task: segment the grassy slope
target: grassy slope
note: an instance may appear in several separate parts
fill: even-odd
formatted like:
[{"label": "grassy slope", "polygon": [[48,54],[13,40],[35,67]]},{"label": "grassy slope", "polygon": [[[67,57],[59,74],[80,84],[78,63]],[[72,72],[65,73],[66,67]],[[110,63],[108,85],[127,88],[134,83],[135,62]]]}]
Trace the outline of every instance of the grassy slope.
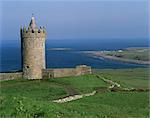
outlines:
[{"label": "grassy slope", "polygon": [[93,70],[93,72],[100,75],[104,77],[115,81],[126,87],[130,87],[133,88],[131,87],[140,88],[148,88],[150,87],[149,80],[150,79],[149,76],[149,69],[147,68],[139,68],[137,69],[99,69],[101,70],[97,69]]},{"label": "grassy slope", "polygon": [[63,78],[59,79],[61,78],[58,78],[50,80],[50,82],[60,83],[66,85],[72,86],[79,94],[90,92],[92,92],[92,91],[96,89],[94,88],[101,87],[106,87],[107,85],[107,84],[98,78],[94,75],[87,75],[85,76],[73,77]]},{"label": "grassy slope", "polygon": [[96,116],[102,118],[105,116],[106,117],[115,118],[119,118],[138,117],[142,117],[146,118],[148,115],[148,93],[100,93],[94,96],[85,98],[81,100],[75,101],[71,103],[65,103],[63,106],[67,105],[65,106],[71,105],[69,109],[72,110],[76,110],[78,113],[80,118],[86,115],[86,116],[95,118]]},{"label": "grassy slope", "polygon": [[[93,75],[85,75],[85,76],[65,78],[61,78],[41,81],[18,80],[6,81],[1,83],[1,95],[0,99],[1,105],[0,111],[1,117],[13,117],[17,116],[18,118],[29,117],[37,117],[39,116],[47,118],[48,117],[57,118],[61,117],[65,118],[68,117],[85,118],[83,117],[93,118],[97,117],[104,118],[116,118],[139,117],[148,118],[148,114],[149,94],[145,92],[141,93],[133,92],[135,93],[125,93],[113,92],[99,93],[93,96],[88,97],[78,100],[62,104],[52,103],[51,100],[68,95],[65,91],[65,85],[73,88],[79,93],[84,93],[93,91],[95,88],[100,87],[109,86]],[[103,73],[103,75],[112,74],[113,78],[117,78],[118,76],[126,78],[126,77],[131,76],[136,77],[134,70],[133,69],[131,73],[129,70],[117,70],[118,72],[111,70],[96,70],[98,74],[99,73]],[[147,70],[140,69],[138,73],[140,74],[137,80],[143,80],[144,77],[148,77]],[[133,84],[135,86],[139,86],[139,83]],[[120,84],[125,82],[120,80]],[[145,86],[145,83],[142,83],[142,86]],[[134,81],[137,79],[135,77]],[[119,75],[117,74],[119,71]],[[129,81],[127,78],[127,82]],[[132,86],[132,84],[129,85]]]}]

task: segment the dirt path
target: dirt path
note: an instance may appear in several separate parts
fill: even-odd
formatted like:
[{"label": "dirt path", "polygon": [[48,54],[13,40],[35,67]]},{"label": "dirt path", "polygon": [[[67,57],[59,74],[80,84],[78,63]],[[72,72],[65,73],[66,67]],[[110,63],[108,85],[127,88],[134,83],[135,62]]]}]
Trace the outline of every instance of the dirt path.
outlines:
[{"label": "dirt path", "polygon": [[[118,91],[125,92],[135,92],[133,91],[140,92],[149,92],[150,90],[150,89],[140,89],[130,88],[132,89],[128,88],[125,88],[121,87],[121,85],[116,82],[113,81],[105,78],[99,75],[96,75],[98,79],[99,78],[110,85],[111,86],[105,87],[100,87],[96,88],[96,90],[90,93],[77,95],[77,93],[74,88],[73,88],[70,86],[63,85],[63,86],[69,94],[69,96],[65,96],[64,98],[56,99],[58,100],[53,100],[53,102],[58,103],[63,103],[76,100],[83,98],[83,97],[92,96],[99,92],[120,92]],[[61,85],[60,83],[59,85]]]},{"label": "dirt path", "polygon": [[79,93],[75,90],[76,89],[71,86],[66,84],[65,84],[54,82],[53,84],[60,86],[64,88],[68,94],[68,96],[78,95],[77,94]]},{"label": "dirt path", "polygon": [[79,93],[71,86],[67,85],[63,85],[64,89],[66,90],[69,95],[70,96],[77,95]]}]

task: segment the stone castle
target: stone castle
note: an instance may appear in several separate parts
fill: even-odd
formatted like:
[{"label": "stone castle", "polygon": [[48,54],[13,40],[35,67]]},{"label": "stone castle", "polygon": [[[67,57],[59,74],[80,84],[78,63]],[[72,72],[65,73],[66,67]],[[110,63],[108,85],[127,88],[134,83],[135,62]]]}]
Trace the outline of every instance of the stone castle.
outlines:
[{"label": "stone castle", "polygon": [[26,29],[25,27],[20,29],[22,30],[20,31],[21,35],[21,39],[22,57],[22,62],[23,74],[23,78],[36,79],[41,79],[42,77],[42,69],[45,69],[45,48],[46,32],[45,28],[41,28],[40,26],[39,30],[36,24],[35,19],[32,15],[31,21],[28,28]]},{"label": "stone castle", "polygon": [[6,80],[18,78],[33,79],[53,78],[58,77],[65,77],[82,75],[87,74],[91,74],[91,66],[81,65],[76,66],[76,68],[70,68],[46,69],[45,48],[45,43],[47,34],[46,33],[46,29],[43,27],[38,28],[35,21],[35,19],[32,15],[31,21],[28,27],[29,28],[24,27],[20,29],[21,39],[21,46],[22,64],[22,72],[16,72],[4,73],[0,73],[0,79],[2,80]]}]

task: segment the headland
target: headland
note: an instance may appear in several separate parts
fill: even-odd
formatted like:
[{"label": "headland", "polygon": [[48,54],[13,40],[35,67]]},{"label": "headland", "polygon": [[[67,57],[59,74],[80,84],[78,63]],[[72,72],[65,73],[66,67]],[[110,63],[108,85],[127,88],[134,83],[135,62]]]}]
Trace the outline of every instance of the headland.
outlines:
[{"label": "headland", "polygon": [[150,48],[146,47],[133,47],[129,48],[117,50],[105,51],[84,51],[84,53],[85,53],[89,56],[96,58],[102,58],[100,57],[104,58],[118,61],[129,63],[141,64],[146,65],[150,65],[150,59],[149,61],[150,57],[149,52],[150,52]]}]

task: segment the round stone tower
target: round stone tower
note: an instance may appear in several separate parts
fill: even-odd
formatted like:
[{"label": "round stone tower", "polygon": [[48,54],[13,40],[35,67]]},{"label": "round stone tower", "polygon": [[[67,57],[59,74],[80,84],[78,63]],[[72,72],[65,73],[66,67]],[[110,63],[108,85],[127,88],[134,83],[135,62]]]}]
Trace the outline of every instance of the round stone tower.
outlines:
[{"label": "round stone tower", "polygon": [[40,26],[39,30],[36,24],[35,19],[32,15],[31,21],[28,28],[24,27],[20,29],[21,35],[21,40],[22,58],[22,64],[23,74],[23,78],[30,79],[42,79],[42,69],[45,69],[45,48],[46,32],[45,28],[41,28]]}]

